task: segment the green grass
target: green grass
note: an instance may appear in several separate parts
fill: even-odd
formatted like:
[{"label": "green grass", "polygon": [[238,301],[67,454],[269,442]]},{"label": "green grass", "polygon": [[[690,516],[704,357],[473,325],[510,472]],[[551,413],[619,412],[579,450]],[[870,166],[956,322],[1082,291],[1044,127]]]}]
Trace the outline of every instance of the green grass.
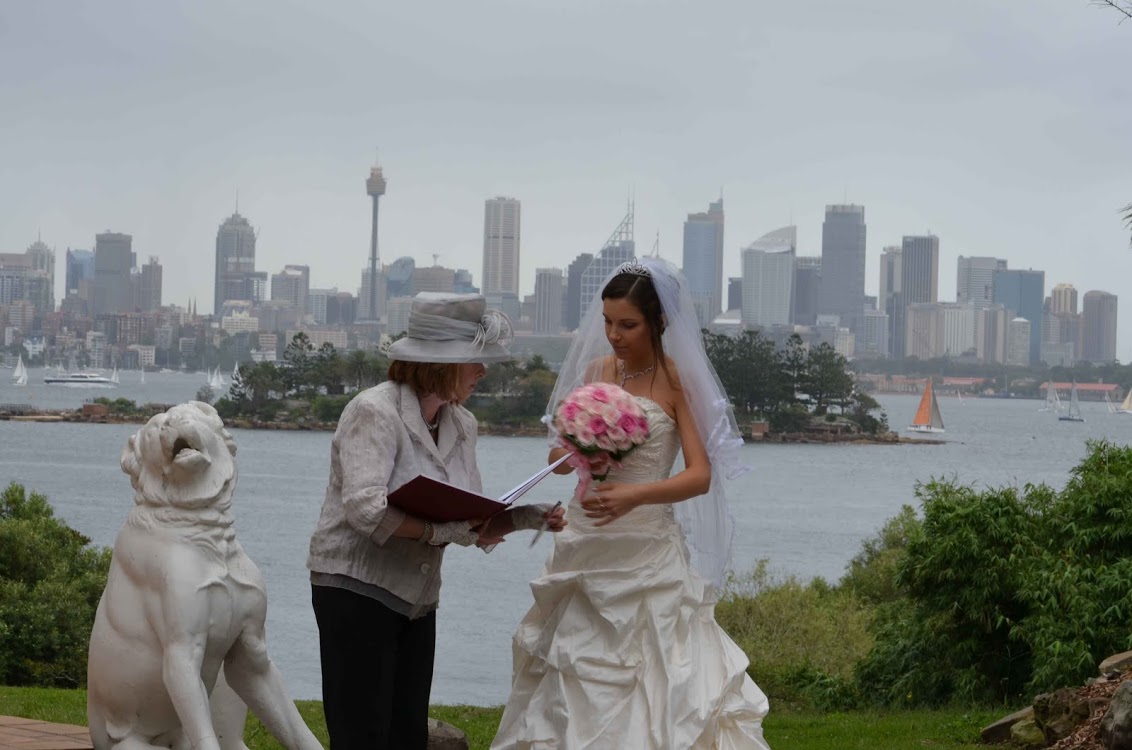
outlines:
[{"label": "green grass", "polygon": [[[765,722],[765,737],[773,750],[921,750],[926,747],[953,750],[986,750],[977,744],[979,729],[1009,711],[945,709],[933,711],[821,713],[813,712],[772,712]],[[0,687],[0,715],[11,715],[69,724],[86,725],[85,691]],[[487,750],[501,716],[502,709],[461,706],[434,706],[430,715],[460,728],[467,734],[471,750]],[[320,701],[297,701],[300,712],[317,737],[326,745],[327,739]],[[276,750],[280,747],[254,718],[249,718],[244,738],[251,750]]]}]

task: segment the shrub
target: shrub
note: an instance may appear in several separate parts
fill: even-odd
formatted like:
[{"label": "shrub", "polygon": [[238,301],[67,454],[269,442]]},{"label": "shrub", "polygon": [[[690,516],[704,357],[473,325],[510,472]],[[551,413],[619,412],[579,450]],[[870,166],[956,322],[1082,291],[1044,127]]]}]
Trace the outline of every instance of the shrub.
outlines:
[{"label": "shrub", "polygon": [[315,397],[312,403],[312,410],[317,419],[323,422],[337,422],[346,406],[356,394],[353,393],[345,395],[319,396]]},{"label": "shrub", "polygon": [[56,518],[45,498],[37,493],[27,494],[22,486],[12,483],[0,495],[0,684],[57,687],[77,687],[85,684],[88,641],[98,601],[105,586],[110,560],[110,549],[90,546],[88,539]]},{"label": "shrub", "polygon": [[762,689],[778,701],[822,708],[842,708],[856,701],[851,679],[853,665],[867,654],[873,642],[868,630],[871,614],[867,607],[850,592],[833,588],[820,578],[804,584],[791,577],[780,581],[771,579],[765,559],[748,575],[730,580],[716,610],[717,621],[750,658],[749,672]]}]

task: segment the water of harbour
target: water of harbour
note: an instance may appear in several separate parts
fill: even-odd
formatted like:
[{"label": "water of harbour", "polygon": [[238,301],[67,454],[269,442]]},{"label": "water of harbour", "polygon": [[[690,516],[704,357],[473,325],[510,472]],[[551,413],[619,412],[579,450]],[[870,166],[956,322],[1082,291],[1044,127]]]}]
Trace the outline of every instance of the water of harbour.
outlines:
[{"label": "water of harbour", "polygon": [[[1107,438],[1123,444],[1132,436],[1132,415],[1108,414],[1101,403],[1083,403],[1084,423],[1059,422],[1053,414],[1038,412],[1038,401],[943,398],[940,403],[947,430],[940,446],[746,445],[745,454],[754,471],[728,486],[737,523],[734,567],[741,572],[766,557],[777,574],[837,579],[860,545],[905,503],[914,503],[915,481],[951,476],[976,485],[1039,482],[1062,486],[1089,438]],[[270,651],[297,699],[320,697],[317,631],[311,609],[305,560],[309,536],[318,517],[327,474],[330,433],[234,430],[240,476],[234,507],[238,536],[250,556],[264,572],[269,592],[268,634]],[[527,549],[528,534],[514,536],[488,556],[477,550],[453,549],[446,553],[433,698],[436,703],[498,704],[506,700],[510,677],[512,631],[530,604],[529,580],[538,574],[552,540],[546,535],[535,549]],[[110,545],[133,501],[128,479],[118,468],[119,453],[136,425],[36,424],[0,421],[0,482],[17,481],[48,496],[58,515],[99,544]],[[190,399],[203,382],[203,375],[148,373],[144,385],[135,373],[123,373],[119,389],[104,391],[64,389],[31,384],[26,388],[13,388],[0,370],[0,403],[31,402],[46,408],[75,407],[98,394],[167,404]],[[544,440],[484,436],[479,440],[479,461],[488,494],[502,494],[545,463]],[[892,425],[907,425],[916,410],[916,396],[881,396]],[[567,499],[573,485],[569,478],[553,476],[533,492],[535,500]]]}]

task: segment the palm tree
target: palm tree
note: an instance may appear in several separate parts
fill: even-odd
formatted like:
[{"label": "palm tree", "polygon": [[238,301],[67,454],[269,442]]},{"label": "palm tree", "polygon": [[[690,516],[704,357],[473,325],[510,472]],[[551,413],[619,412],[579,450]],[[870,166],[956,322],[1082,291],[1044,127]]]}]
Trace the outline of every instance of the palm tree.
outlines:
[{"label": "palm tree", "polygon": [[[1130,203],[1119,210],[1123,213],[1123,220],[1126,226],[1130,229],[1132,229],[1132,203]],[[1132,245],[1132,238],[1130,238],[1130,245]]]}]

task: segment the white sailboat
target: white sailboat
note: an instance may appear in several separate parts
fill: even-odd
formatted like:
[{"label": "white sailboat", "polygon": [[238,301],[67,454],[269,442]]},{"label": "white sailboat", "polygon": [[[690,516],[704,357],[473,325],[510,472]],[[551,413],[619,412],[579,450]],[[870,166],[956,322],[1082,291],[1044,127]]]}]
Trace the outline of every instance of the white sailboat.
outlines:
[{"label": "white sailboat", "polygon": [[1132,387],[1130,387],[1128,392],[1119,407],[1115,409],[1115,413],[1128,414],[1132,414]]},{"label": "white sailboat", "polygon": [[911,425],[905,429],[911,432],[938,433],[945,432],[943,421],[936,398],[932,389],[932,384],[929,378],[924,391],[917,412]]},{"label": "white sailboat", "polygon": [[1068,413],[1058,417],[1060,421],[1081,422],[1087,421],[1081,415],[1076,382],[1074,381],[1072,385]]},{"label": "white sailboat", "polygon": [[22,359],[22,354],[18,356],[18,360],[12,376],[12,384],[19,386],[26,386],[28,380],[27,371]]},{"label": "white sailboat", "polygon": [[224,387],[223,381],[219,373],[219,366],[210,375],[208,384],[210,388],[217,390]]},{"label": "white sailboat", "polygon": [[146,369],[142,368],[140,374],[139,384],[144,384],[145,382],[145,370]]},{"label": "white sailboat", "polygon": [[1048,412],[1060,412],[1062,408],[1062,404],[1055,383],[1051,380],[1046,383],[1046,400],[1044,406],[1039,409],[1039,411]]},{"label": "white sailboat", "polygon": [[117,368],[118,367],[114,366],[112,373],[109,379],[112,382],[116,384],[120,382],[120,379]]},{"label": "white sailboat", "polygon": [[957,389],[956,394],[958,398],[958,402],[960,405],[964,405],[964,401],[963,396],[961,391]]}]

